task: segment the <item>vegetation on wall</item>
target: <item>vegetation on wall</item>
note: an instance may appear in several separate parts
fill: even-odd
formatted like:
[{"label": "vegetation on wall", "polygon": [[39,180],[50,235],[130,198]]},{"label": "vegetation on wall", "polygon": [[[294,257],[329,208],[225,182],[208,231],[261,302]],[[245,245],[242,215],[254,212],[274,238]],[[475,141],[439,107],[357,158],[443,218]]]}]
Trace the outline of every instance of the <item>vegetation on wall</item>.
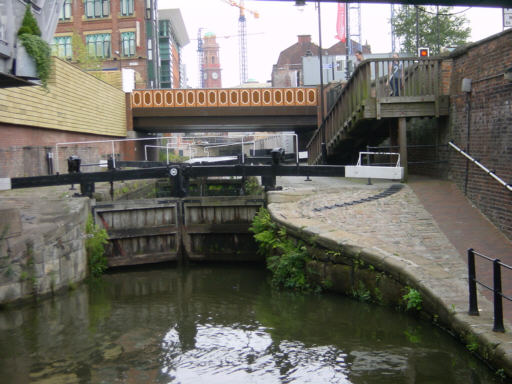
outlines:
[{"label": "vegetation on wall", "polygon": [[31,11],[30,2],[27,6],[21,26],[17,34],[20,41],[27,53],[35,62],[37,74],[42,83],[43,87],[47,88],[47,84],[50,73],[51,63],[51,51],[48,43],[41,38],[41,32]]},{"label": "vegetation on wall", "polygon": [[75,31],[71,38],[71,43],[73,55],[72,62],[79,67],[84,70],[96,70],[101,69],[101,61],[97,57],[89,55],[87,48],[80,34]]},{"label": "vegetation on wall", "polygon": [[101,276],[107,268],[107,260],[105,256],[105,246],[108,242],[108,235],[105,229],[100,228],[97,224],[95,224],[91,215],[89,215],[86,224],[86,239],[85,244],[87,256],[89,276],[95,278]]},{"label": "vegetation on wall", "polygon": [[305,244],[288,236],[284,228],[280,228],[273,222],[267,209],[261,207],[251,226],[250,230],[254,233],[254,237],[259,246],[259,252],[266,257],[267,267],[272,273],[272,285],[278,288],[290,289],[296,291],[304,292],[319,289],[310,282],[307,277],[307,264],[309,257]]}]

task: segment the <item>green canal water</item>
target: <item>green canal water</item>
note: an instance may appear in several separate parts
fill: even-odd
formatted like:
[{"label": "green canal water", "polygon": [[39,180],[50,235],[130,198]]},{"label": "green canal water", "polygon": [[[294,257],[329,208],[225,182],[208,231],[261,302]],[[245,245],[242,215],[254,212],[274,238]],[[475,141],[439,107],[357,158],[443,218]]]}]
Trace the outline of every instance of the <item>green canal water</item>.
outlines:
[{"label": "green canal water", "polygon": [[429,323],[390,309],[361,303],[342,296],[326,294],[303,296],[273,291],[269,288],[267,271],[257,266],[207,266],[183,268],[165,267],[151,269],[120,271],[106,275],[99,284],[83,285],[68,293],[30,305],[0,311],[0,383],[325,383],[392,384],[411,383],[460,383],[469,384],[498,382],[493,373],[477,360],[457,341]]}]

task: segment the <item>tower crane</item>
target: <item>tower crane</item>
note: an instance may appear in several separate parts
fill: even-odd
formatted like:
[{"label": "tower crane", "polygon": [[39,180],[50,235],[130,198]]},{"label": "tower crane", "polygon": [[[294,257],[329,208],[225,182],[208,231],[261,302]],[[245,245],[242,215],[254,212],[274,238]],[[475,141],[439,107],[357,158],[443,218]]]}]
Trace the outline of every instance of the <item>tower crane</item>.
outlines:
[{"label": "tower crane", "polygon": [[[199,70],[199,88],[204,88],[204,56],[203,51],[204,53],[203,44],[204,44],[202,35],[204,28],[198,28],[197,38],[192,38],[189,40],[197,40],[197,50]],[[228,39],[232,37],[237,37],[241,38],[239,34],[232,35],[222,35],[220,36],[216,35],[216,39]],[[263,32],[256,32],[254,33],[249,33],[245,35],[260,35],[265,33]]]},{"label": "tower crane", "polygon": [[240,11],[238,27],[239,43],[239,54],[240,76],[240,84],[247,82],[248,75],[247,54],[247,40],[246,21],[245,12],[252,14],[255,18],[259,18],[259,13],[255,11],[249,9],[244,6],[244,0],[237,2],[233,0],[221,0],[232,6],[239,8]]}]

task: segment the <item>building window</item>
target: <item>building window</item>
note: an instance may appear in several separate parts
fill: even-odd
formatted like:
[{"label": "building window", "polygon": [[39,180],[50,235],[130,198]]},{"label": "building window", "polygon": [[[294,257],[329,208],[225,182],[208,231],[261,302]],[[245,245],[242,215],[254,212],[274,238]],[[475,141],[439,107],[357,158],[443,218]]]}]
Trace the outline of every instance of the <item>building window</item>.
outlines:
[{"label": "building window", "polygon": [[85,0],[85,14],[87,18],[99,18],[108,17],[110,14],[110,0]]},{"label": "building window", "polygon": [[130,16],[134,14],[134,0],[121,0],[121,15],[124,16]]},{"label": "building window", "polygon": [[60,20],[70,20],[71,18],[71,0],[64,0],[64,1],[60,10],[59,19]]},{"label": "building window", "polygon": [[125,56],[135,56],[135,32],[123,32],[122,34],[121,32],[122,50],[122,55]]},{"label": "building window", "polygon": [[59,36],[53,38],[53,42],[51,47],[52,49],[52,54],[57,56],[61,58],[72,58],[72,44],[71,40],[72,40],[71,36]]},{"label": "building window", "polygon": [[86,35],[86,43],[88,54],[92,56],[104,58],[109,58],[111,55],[111,34],[94,34],[92,35]]}]

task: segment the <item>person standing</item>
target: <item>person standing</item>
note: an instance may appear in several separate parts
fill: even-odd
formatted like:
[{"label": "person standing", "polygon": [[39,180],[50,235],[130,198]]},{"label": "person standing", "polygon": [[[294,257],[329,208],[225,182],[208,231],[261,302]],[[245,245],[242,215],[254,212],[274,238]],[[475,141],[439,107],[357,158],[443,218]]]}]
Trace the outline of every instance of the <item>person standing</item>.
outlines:
[{"label": "person standing", "polygon": [[389,75],[389,84],[391,88],[390,96],[399,96],[403,87],[403,76],[404,78],[403,69],[403,65],[399,58],[398,54],[395,52],[392,56],[394,60],[389,63],[388,77]]},{"label": "person standing", "polygon": [[357,50],[355,54],[356,60],[355,67],[359,66],[360,64],[364,59],[364,57],[361,50]]}]

